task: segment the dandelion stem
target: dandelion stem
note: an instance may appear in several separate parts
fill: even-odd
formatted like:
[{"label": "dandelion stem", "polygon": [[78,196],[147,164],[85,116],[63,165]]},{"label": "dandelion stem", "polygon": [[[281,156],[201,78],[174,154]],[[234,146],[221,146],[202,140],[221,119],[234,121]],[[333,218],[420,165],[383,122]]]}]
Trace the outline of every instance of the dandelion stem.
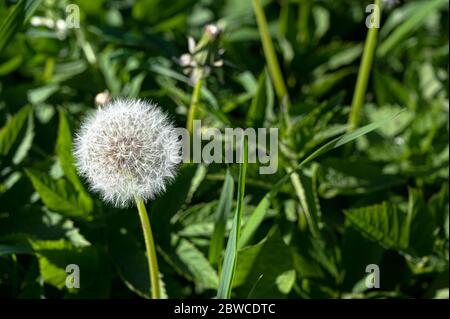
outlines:
[{"label": "dandelion stem", "polygon": [[[361,62],[360,67],[358,73],[357,81],[353,97],[350,115],[349,120],[350,130],[356,129],[359,125],[361,109],[364,102],[365,97],[370,73],[373,62],[374,55],[376,47],[378,32],[378,26],[372,26],[369,30],[367,34],[365,45]],[[378,8],[379,16],[375,17],[379,20],[381,17],[381,0],[375,0],[375,7]]]},{"label": "dandelion stem", "polygon": [[149,268],[150,281],[151,291],[151,295],[152,299],[160,299],[159,273],[155,245],[153,237],[150,223],[144,201],[135,195],[135,199],[139,214],[144,235],[145,244],[146,248]]},{"label": "dandelion stem", "polygon": [[203,84],[203,78],[200,78],[196,83],[194,89],[191,100],[191,102],[186,125],[188,131],[192,136],[193,124],[194,119],[195,121],[195,116],[198,105],[200,98],[201,89]]},{"label": "dandelion stem", "polygon": [[257,23],[261,38],[263,49],[268,67],[275,89],[277,95],[280,100],[284,100],[287,96],[287,91],[286,87],[281,71],[275,52],[272,40],[270,36],[269,30],[266,19],[264,11],[261,4],[260,0],[252,0],[254,12],[256,17]]}]

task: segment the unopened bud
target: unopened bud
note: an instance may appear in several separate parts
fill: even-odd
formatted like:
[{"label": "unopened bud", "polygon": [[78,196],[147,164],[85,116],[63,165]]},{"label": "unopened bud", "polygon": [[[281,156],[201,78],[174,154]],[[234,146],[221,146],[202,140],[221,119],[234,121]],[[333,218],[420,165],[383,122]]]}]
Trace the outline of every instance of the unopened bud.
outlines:
[{"label": "unopened bud", "polygon": [[218,26],[217,26],[213,24],[210,24],[205,27],[205,32],[206,32],[213,38],[214,38],[218,37],[221,31]]},{"label": "unopened bud", "polygon": [[108,103],[112,100],[112,98],[110,94],[106,89],[105,91],[97,94],[95,98],[95,104],[99,106],[101,106]]}]

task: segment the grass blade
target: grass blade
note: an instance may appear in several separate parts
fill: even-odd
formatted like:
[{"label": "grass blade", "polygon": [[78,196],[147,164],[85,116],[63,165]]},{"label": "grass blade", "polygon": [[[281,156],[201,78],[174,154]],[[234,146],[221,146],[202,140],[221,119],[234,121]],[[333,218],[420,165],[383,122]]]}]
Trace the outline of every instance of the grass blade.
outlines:
[{"label": "grass blade", "polygon": [[211,239],[209,253],[209,260],[211,264],[216,264],[222,251],[224,242],[225,234],[225,229],[227,217],[231,209],[233,197],[234,187],[234,182],[231,173],[227,170],[223,187],[220,197],[218,206],[216,212],[216,220],[213,234]]},{"label": "grass blade", "polygon": [[229,299],[231,294],[231,289],[236,267],[237,256],[239,244],[240,231],[240,227],[243,213],[244,205],[245,183],[248,159],[248,141],[244,136],[243,141],[243,160],[240,166],[239,180],[237,198],[237,205],[232,228],[228,241],[219,281],[219,285],[217,297],[221,299]]},{"label": "grass blade", "polygon": [[252,0],[254,12],[256,17],[258,27],[261,38],[262,43],[265,56],[268,67],[278,98],[283,101],[287,95],[287,90],[276,55],[272,40],[270,36],[269,30],[267,22],[264,11],[261,4],[260,0]]},{"label": "grass blade", "polygon": [[448,5],[448,0],[436,0],[432,1],[423,1],[420,4],[420,8],[416,8],[411,16],[407,19],[394,30],[379,46],[377,53],[377,57],[381,58],[386,56],[394,47],[412,33],[423,25],[427,21],[426,18],[445,5],[449,6]]},{"label": "grass blade", "polygon": [[0,27],[0,54],[15,34],[30,17],[37,8],[41,1],[42,0],[20,0],[10,11],[4,20]]},{"label": "grass blade", "polygon": [[13,152],[14,146],[18,144],[18,139],[25,127],[26,122],[29,117],[32,110],[31,106],[24,107],[14,115],[10,119],[4,126],[0,128],[0,161],[11,153]]},{"label": "grass blade", "polygon": [[241,237],[239,243],[240,248],[244,247],[247,244],[262,222],[268,209],[269,209],[270,205],[271,192],[268,192],[259,203],[252,214],[247,221],[243,228]]}]

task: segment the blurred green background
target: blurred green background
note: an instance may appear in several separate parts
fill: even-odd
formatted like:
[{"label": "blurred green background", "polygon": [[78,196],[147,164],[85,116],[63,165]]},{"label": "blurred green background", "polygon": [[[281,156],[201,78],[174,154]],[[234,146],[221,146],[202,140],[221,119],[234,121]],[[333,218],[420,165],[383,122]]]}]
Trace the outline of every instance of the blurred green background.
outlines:
[{"label": "blurred green background", "polygon": [[[138,215],[133,207],[123,211],[102,203],[76,175],[71,155],[72,139],[87,111],[95,109],[95,95],[108,89],[112,96],[148,98],[168,111],[176,124],[184,128],[193,88],[177,59],[188,50],[188,36],[200,40],[206,24],[215,23],[223,29],[219,41],[224,64],[212,70],[204,82],[197,116],[208,127],[280,127],[280,153],[278,171],[275,175],[258,175],[258,164],[248,165],[243,226],[266,193],[294,165],[329,140],[346,132],[349,112],[367,31],[365,24],[368,1],[296,0],[261,1],[290,99],[289,111],[278,97],[271,83],[251,0],[133,0],[23,1],[16,7],[16,1],[0,1],[0,298],[144,298],[149,296],[148,273]],[[361,125],[375,122],[404,110],[399,116],[376,131],[314,160],[299,172],[297,183],[288,181],[269,202],[254,235],[239,252],[232,297],[317,298],[448,298],[448,240],[449,236],[448,179],[448,52],[448,0],[421,1],[400,1],[391,8],[383,8],[376,52],[361,117]],[[224,242],[211,241],[214,230],[225,220],[224,236],[228,235],[235,206],[236,193],[224,186],[227,165],[184,164],[166,193],[147,205],[154,229],[165,297],[172,298],[211,298],[216,295]],[[67,264],[80,265],[81,289],[66,288]],[[368,289],[365,284],[368,264],[380,266],[380,288]],[[230,206],[222,220],[217,206],[223,189]],[[69,28],[73,11],[70,3],[79,6],[80,28]],[[236,191],[239,169],[238,164],[228,166]],[[211,245],[220,250],[218,257],[211,253]]]}]

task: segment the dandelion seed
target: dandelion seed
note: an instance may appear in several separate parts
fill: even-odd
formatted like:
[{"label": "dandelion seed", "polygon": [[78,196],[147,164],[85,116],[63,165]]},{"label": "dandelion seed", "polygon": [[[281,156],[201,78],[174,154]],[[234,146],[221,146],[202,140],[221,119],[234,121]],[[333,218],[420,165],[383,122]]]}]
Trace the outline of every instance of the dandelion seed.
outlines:
[{"label": "dandelion seed", "polygon": [[175,129],[164,112],[155,105],[139,100],[119,99],[107,104],[95,111],[83,124],[75,140],[75,148],[74,153],[79,173],[86,178],[93,190],[100,193],[103,199],[118,207],[129,206],[137,196],[145,201],[153,198],[165,190],[167,183],[174,178],[177,164],[181,161],[180,149],[181,145],[176,134]]}]

